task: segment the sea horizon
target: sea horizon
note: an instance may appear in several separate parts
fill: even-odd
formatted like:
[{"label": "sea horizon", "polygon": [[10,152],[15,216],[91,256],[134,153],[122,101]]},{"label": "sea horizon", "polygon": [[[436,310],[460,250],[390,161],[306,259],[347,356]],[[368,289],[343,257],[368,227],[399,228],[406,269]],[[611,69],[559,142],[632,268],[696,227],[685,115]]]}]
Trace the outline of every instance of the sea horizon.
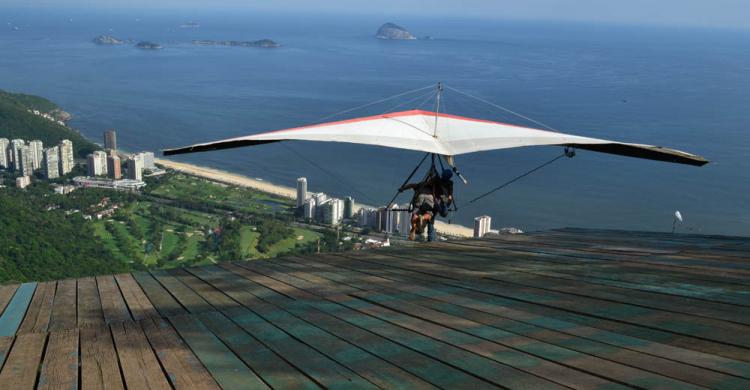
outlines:
[{"label": "sea horizon", "polygon": [[[559,162],[468,208],[464,202],[560,154],[560,148],[524,148],[459,156],[456,163],[469,180],[469,185],[456,184],[459,210],[451,221],[470,226],[473,218],[484,213],[493,217],[493,227],[517,227],[527,232],[565,226],[654,231],[671,231],[674,211],[680,210],[686,219],[677,232],[750,236],[750,216],[745,195],[750,189],[750,172],[744,159],[750,152],[748,137],[742,126],[748,120],[746,92],[750,87],[745,46],[750,39],[745,30],[637,26],[434,18],[356,17],[331,25],[327,17],[303,19],[293,16],[238,14],[146,13],[136,22],[135,12],[120,14],[109,12],[68,16],[42,12],[34,16],[9,13],[6,18],[20,27],[17,31],[5,30],[0,35],[0,44],[8,55],[0,61],[0,89],[46,96],[74,115],[70,125],[97,142],[105,129],[114,128],[125,150],[154,150],[312,123],[332,113],[412,89],[443,82],[573,134],[665,146],[700,154],[712,161],[703,169],[580,151],[575,158]],[[174,160],[259,178],[290,187],[298,176],[308,177],[311,190],[341,197],[350,195],[363,204],[385,204],[421,157],[421,153],[345,144],[291,143],[183,156]],[[449,113],[535,126],[448,92],[444,103]],[[267,38],[280,42],[280,49],[192,46],[191,39],[252,40]],[[378,25],[387,22],[399,23],[419,37],[434,37],[413,42],[383,42],[373,38]],[[150,53],[130,46],[102,47],[90,41],[99,34],[161,43],[165,48]],[[332,119],[378,114],[400,102],[394,103]],[[200,28],[180,29],[179,23],[198,21]],[[328,172],[310,165],[311,160]]]}]

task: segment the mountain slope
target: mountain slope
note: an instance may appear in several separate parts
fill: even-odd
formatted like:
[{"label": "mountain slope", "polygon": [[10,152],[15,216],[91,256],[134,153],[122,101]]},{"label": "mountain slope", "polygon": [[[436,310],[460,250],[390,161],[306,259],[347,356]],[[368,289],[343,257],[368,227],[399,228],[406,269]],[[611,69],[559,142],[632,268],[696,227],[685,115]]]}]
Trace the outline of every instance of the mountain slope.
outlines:
[{"label": "mountain slope", "polygon": [[93,151],[100,148],[86,139],[80,134],[74,130],[29,112],[29,109],[48,113],[59,109],[53,102],[38,96],[10,93],[0,90],[0,137],[9,139],[18,138],[26,140],[40,139],[46,147],[53,145],[64,139],[68,139],[73,142],[76,156],[82,158]]}]

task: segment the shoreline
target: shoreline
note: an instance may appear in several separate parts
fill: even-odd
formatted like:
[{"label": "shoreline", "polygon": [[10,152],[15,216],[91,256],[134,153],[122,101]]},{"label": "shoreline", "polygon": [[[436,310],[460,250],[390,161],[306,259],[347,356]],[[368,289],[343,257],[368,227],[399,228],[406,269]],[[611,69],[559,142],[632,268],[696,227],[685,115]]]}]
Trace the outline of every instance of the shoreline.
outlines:
[{"label": "shoreline", "polygon": [[[199,166],[193,164],[174,161],[160,158],[156,158],[155,163],[167,168],[186,174],[198,177],[215,182],[249,188],[274,195],[289,199],[296,199],[296,188],[289,187],[251,178],[243,175],[233,173],[218,169]],[[439,220],[435,224],[436,231],[446,235],[461,237],[473,237],[473,229],[465,226],[454,224],[449,224]],[[355,210],[357,210],[365,205],[359,204],[355,204]]]}]

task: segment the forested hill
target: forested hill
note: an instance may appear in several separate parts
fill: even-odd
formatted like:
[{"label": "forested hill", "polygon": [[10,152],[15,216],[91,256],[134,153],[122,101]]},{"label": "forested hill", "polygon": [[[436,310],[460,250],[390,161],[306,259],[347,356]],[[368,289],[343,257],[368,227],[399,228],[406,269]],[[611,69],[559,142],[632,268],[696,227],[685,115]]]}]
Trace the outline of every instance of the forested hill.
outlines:
[{"label": "forested hill", "polygon": [[49,203],[68,201],[82,204],[93,203],[102,196],[95,192],[90,195],[90,201],[68,199],[60,195],[43,196],[52,191],[42,182],[42,188],[30,188],[26,191],[10,187],[0,190],[0,214],[2,218],[0,225],[0,283],[34,281],[122,272],[132,270],[131,265],[114,259],[112,254],[93,233],[92,226],[78,214],[67,216],[64,210],[46,210]]},{"label": "forested hill", "polygon": [[69,128],[32,113],[28,112],[29,109],[49,113],[59,109],[53,102],[41,97],[30,95],[10,93],[0,90],[0,138],[32,140],[37,139],[41,140],[46,147],[53,145],[64,139],[70,139],[73,143],[77,157],[83,158],[94,150],[100,149],[97,145],[89,141],[77,132]]}]

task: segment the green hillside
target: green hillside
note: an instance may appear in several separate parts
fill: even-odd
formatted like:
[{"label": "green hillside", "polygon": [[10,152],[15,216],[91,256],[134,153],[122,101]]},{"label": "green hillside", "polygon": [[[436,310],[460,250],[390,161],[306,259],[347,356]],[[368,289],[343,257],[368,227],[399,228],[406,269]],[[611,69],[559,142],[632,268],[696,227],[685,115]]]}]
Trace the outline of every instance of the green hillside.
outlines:
[{"label": "green hillside", "polygon": [[[45,280],[130,271],[133,267],[125,262],[114,259],[111,253],[95,235],[92,225],[83,219],[80,214],[66,215],[65,210],[45,210],[50,201],[65,199],[61,195],[44,197],[50,190],[44,186],[34,193],[9,187],[0,191],[0,213],[3,217],[3,221],[0,225],[0,283],[36,280]],[[77,205],[84,203],[76,201]]]},{"label": "green hillside", "polygon": [[28,112],[27,109],[34,109],[44,112],[51,112],[59,108],[53,102],[38,96],[11,93],[0,90],[0,138],[19,138],[27,140],[40,139],[46,147],[55,144],[64,139],[72,140],[77,157],[83,158],[94,150],[100,149],[99,147],[86,139],[74,130]]}]

